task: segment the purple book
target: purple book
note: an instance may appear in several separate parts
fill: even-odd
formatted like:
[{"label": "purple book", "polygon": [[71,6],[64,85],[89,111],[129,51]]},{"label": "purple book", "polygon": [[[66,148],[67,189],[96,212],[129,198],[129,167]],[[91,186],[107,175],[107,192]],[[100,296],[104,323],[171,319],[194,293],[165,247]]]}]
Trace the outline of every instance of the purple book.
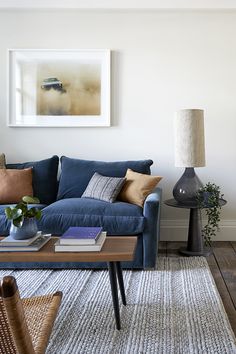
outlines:
[{"label": "purple book", "polygon": [[71,227],[61,236],[60,240],[60,244],[63,245],[94,245],[102,232],[102,227]]}]

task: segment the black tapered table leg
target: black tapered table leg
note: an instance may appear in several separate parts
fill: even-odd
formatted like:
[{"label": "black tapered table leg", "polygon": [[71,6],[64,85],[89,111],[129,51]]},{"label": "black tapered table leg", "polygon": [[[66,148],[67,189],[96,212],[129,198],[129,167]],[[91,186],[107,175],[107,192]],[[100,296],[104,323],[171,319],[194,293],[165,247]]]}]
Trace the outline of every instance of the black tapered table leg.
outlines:
[{"label": "black tapered table leg", "polygon": [[126,307],[126,301],[125,290],[124,286],[122,270],[120,262],[115,262],[117,274],[118,281],[121,295],[122,301],[122,302]]},{"label": "black tapered table leg", "polygon": [[108,266],[110,281],[112,296],[114,310],[116,323],[116,327],[119,331],[121,327],[120,322],[119,302],[118,297],[117,281],[116,276],[116,266],[114,262],[108,262]]},{"label": "black tapered table leg", "polygon": [[207,256],[211,254],[212,250],[208,248],[205,248],[203,244],[202,229],[201,217],[199,208],[190,208],[189,226],[188,235],[188,239],[187,248],[180,248],[179,251],[180,253],[185,255],[186,256]]}]

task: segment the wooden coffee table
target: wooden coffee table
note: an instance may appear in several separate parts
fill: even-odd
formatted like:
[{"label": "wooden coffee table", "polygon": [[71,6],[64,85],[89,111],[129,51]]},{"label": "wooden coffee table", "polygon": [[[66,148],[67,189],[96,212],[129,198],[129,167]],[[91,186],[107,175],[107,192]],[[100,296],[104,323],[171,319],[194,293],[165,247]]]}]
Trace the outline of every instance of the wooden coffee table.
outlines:
[{"label": "wooden coffee table", "polygon": [[118,294],[117,279],[119,286],[123,305],[126,305],[126,301],[122,270],[120,263],[122,261],[131,261],[133,260],[137,243],[137,237],[133,236],[132,237],[126,236],[115,236],[111,237],[107,237],[102,249],[100,252],[54,252],[54,245],[58,238],[59,237],[52,237],[46,245],[38,252],[0,252],[0,262],[52,262],[50,263],[59,262],[107,262],[109,272],[109,276],[115,316],[116,322],[116,327],[119,331],[121,327],[120,322],[120,316]]}]

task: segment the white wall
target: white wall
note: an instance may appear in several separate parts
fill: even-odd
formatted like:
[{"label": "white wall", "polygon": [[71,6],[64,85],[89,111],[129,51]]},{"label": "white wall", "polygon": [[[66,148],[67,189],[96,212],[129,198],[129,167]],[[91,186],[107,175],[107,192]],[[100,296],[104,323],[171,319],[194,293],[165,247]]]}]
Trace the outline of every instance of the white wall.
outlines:
[{"label": "white wall", "polygon": [[[236,189],[235,185],[236,165],[236,12],[232,11],[199,11],[195,12],[187,11],[142,11],[90,11],[68,10],[61,11],[43,10],[1,10],[0,18],[0,150],[6,153],[8,162],[34,160],[48,157],[53,154],[89,159],[114,160],[151,158],[154,160],[153,173],[165,176],[160,184],[164,191],[164,199],[171,197],[172,189],[183,170],[174,167],[173,138],[172,127],[174,111],[183,108],[200,108],[205,110],[205,129],[207,166],[196,170],[203,182],[212,181],[220,185],[229,203],[222,209],[222,229],[217,239],[236,239]],[[10,128],[6,126],[6,66],[6,48],[109,48],[113,51],[112,60],[112,128]],[[187,211],[174,209],[163,206],[162,217],[162,239],[186,239]]]},{"label": "white wall", "polygon": [[235,0],[164,0],[111,0],[48,0],[42,0],[38,1],[26,0],[0,0],[0,8],[15,9],[62,9],[109,9],[140,9],[144,10],[151,9],[151,10],[158,9],[229,9],[235,9],[236,7]]}]

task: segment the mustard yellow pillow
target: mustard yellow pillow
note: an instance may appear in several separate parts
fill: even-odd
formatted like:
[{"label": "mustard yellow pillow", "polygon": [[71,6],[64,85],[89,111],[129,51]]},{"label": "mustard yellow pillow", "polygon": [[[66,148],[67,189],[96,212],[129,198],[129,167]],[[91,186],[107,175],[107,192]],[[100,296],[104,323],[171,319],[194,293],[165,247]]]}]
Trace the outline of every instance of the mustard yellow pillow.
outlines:
[{"label": "mustard yellow pillow", "polygon": [[5,169],[6,167],[5,155],[2,153],[0,155],[0,169]]},{"label": "mustard yellow pillow", "polygon": [[137,205],[143,207],[144,202],[147,196],[156,186],[160,181],[163,178],[159,176],[154,176],[138,173],[130,169],[127,169],[126,176],[125,175],[126,181],[118,197],[119,200]]},{"label": "mustard yellow pillow", "polygon": [[28,168],[20,170],[16,169],[0,169],[0,204],[17,203],[21,201],[22,197],[27,195],[29,196],[33,196],[32,179],[32,168]]}]

